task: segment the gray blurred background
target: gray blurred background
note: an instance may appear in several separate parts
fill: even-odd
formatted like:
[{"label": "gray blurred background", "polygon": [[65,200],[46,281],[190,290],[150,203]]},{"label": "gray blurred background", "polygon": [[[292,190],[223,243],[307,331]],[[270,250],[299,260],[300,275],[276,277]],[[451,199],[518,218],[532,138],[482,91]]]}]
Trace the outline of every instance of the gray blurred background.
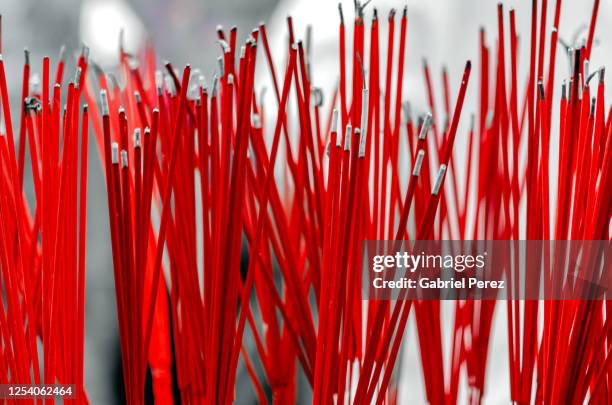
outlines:
[{"label": "gray blurred background", "polygon": [[[328,0],[5,0],[0,0],[2,19],[2,39],[13,111],[19,106],[23,49],[26,45],[32,53],[32,73],[39,73],[42,57],[48,55],[56,62],[61,45],[65,45],[69,56],[77,54],[83,41],[91,48],[91,58],[109,70],[116,64],[119,30],[124,27],[127,51],[134,51],[148,39],[154,41],[158,62],[167,58],[178,68],[188,63],[201,70],[209,81],[219,51],[214,28],[221,23],[226,29],[236,24],[241,42],[260,21],[266,21],[277,68],[282,64],[286,43],[285,16],[293,15],[297,36],[303,37],[306,24],[313,23],[313,84],[322,87],[326,96],[325,112],[329,107],[330,92],[337,80],[337,2]],[[478,67],[477,38],[479,26],[486,26],[489,46],[494,51],[497,20],[495,2],[484,0],[442,0],[418,1],[373,0],[384,22],[391,6],[400,9],[407,2],[409,9],[405,91],[417,114],[427,110],[424,94],[421,58],[427,56],[436,85],[443,63],[448,66],[453,103],[465,59],[472,58]],[[119,403],[119,350],[114,288],[104,184],[95,143],[90,141],[90,165],[88,196],[87,289],[85,377],[87,391],[93,404]],[[494,389],[487,391],[486,403],[508,404],[507,354],[505,313],[501,310],[496,316],[488,373]],[[400,403],[425,403],[415,329],[411,318],[401,368]],[[592,71],[612,60],[612,52],[608,38],[612,38],[612,4],[607,0],[601,4],[596,36],[598,40],[592,54]],[[564,1],[559,33],[567,40],[589,22],[592,0]],[[504,1],[505,7],[516,5],[521,54],[519,60],[523,76],[528,53],[530,2]],[[240,368],[236,402],[242,404],[254,403],[251,384]],[[476,81],[474,74],[465,109],[466,115],[474,111],[477,102]],[[558,84],[568,73],[563,52],[559,47],[557,65]],[[268,70],[258,67],[258,90],[267,80]],[[465,147],[465,136],[459,136],[455,148],[460,160]],[[344,1],[345,19],[351,21],[353,14],[352,1]],[[386,53],[386,25],[380,30],[381,54]],[[452,311],[444,311],[444,330],[452,326]],[[69,57],[66,76],[73,76],[73,58]],[[552,17],[555,2],[549,1],[549,22]],[[556,178],[556,168],[552,163],[551,182]],[[551,146],[553,155],[557,147],[554,138]],[[467,117],[460,125],[467,126]],[[554,89],[557,100],[559,89]],[[20,122],[14,117],[14,126]]]}]

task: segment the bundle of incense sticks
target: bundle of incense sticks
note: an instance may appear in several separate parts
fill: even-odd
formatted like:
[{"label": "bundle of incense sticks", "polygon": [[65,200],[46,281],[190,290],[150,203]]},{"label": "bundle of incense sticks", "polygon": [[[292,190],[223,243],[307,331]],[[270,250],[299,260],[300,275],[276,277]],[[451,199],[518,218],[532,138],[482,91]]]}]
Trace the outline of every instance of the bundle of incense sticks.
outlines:
[{"label": "bundle of incense sticks", "polygon": [[[425,395],[430,404],[481,403],[486,395],[486,367],[496,301],[455,301],[449,361],[445,361],[440,301],[361,301],[363,241],[369,239],[608,240],[612,203],[609,178],[612,160],[611,114],[606,115],[604,69],[588,71],[600,1],[594,0],[586,42],[569,48],[573,71],[563,82],[560,100],[552,99],[555,82],[561,1],[554,3],[553,31],[547,32],[547,1],[532,0],[531,10],[505,10],[498,4],[498,33],[493,43],[481,29],[478,61],[466,63],[462,78],[450,78],[445,68],[437,83],[426,61],[422,73],[431,112],[413,120],[403,89],[409,12],[390,12],[385,22],[356,1],[354,23],[349,27],[339,6],[339,83],[326,107],[310,79],[313,64],[302,41],[296,39],[291,18],[287,18],[288,44],[273,55],[263,23],[240,46],[237,28],[216,30],[222,53],[215,76],[208,82],[188,65],[180,73],[168,62],[158,68],[152,46],[135,56],[119,49],[121,85],[81,54],[75,79],[68,84],[66,109],[60,110],[63,61],[58,62],[55,84],[50,95],[49,58],[43,58],[41,95],[28,87],[29,61],[26,52],[18,154],[16,158],[3,62],[0,67],[4,128],[1,139],[2,280],[6,299],[0,314],[3,344],[0,382],[75,382],[79,388],[78,403],[86,402],[82,383],[87,129],[91,122],[105,174],[126,401],[131,404],[143,403],[146,368],[151,368],[156,403],[173,403],[172,380],[179,388],[181,403],[230,403],[235,399],[236,371],[243,362],[259,403],[296,403],[298,374],[306,377],[314,403],[394,404],[398,401],[397,362],[411,309],[415,316]],[[609,306],[608,301],[506,301],[510,401],[515,404],[608,403],[612,390]],[[525,64],[528,77],[518,77],[516,13],[531,13],[530,58]],[[37,203],[33,215],[21,193],[27,138]],[[271,112],[256,95],[256,68],[268,70],[277,107]],[[478,86],[478,108],[466,133],[460,125],[468,86]],[[467,138],[467,158],[452,158],[456,137]],[[43,343],[44,376],[38,363],[36,339]],[[90,107],[79,117],[79,104],[84,98]],[[558,165],[558,178],[549,177],[550,165]],[[459,398],[459,386],[468,385],[467,398]],[[550,152],[552,140],[560,145],[558,156]],[[249,352],[244,342],[252,338],[256,350]],[[443,100],[444,112],[434,110],[438,99]],[[81,132],[80,166],[78,148],[79,128]],[[381,53],[380,36],[388,49]]]},{"label": "bundle of incense sticks", "polygon": [[[0,247],[0,260],[3,299],[0,308],[0,323],[2,347],[0,351],[1,384],[74,384],[77,391],[72,393],[82,402],[86,401],[83,385],[83,355],[85,291],[86,232],[88,145],[88,106],[80,103],[86,77],[88,50],[84,48],[77,61],[75,74],[64,90],[66,103],[61,105],[64,64],[63,51],[55,68],[55,79],[51,83],[51,63],[48,57],[42,59],[42,88],[30,85],[30,54],[26,48],[23,70],[21,98],[22,103],[16,113],[10,110],[4,61],[0,54],[0,90],[2,109],[3,128],[0,134]],[[29,204],[25,197],[24,177],[26,147],[29,154],[35,204]],[[19,124],[18,154],[16,154],[13,124],[14,117]]]}]

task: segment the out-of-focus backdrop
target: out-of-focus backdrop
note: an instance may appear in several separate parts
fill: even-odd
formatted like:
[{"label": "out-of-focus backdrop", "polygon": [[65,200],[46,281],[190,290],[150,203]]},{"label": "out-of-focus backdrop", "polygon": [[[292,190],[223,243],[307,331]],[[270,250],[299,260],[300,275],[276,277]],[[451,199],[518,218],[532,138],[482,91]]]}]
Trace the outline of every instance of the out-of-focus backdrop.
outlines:
[{"label": "out-of-focus backdrop", "polygon": [[[153,41],[160,61],[168,58],[177,68],[189,62],[210,80],[219,52],[215,31],[216,26],[238,26],[239,38],[244,39],[260,21],[266,21],[278,64],[283,63],[287,40],[285,17],[292,14],[298,36],[304,37],[307,24],[312,24],[312,68],[313,84],[323,88],[327,104],[338,77],[337,56],[337,34],[338,20],[337,3],[329,0],[17,0],[1,0],[3,55],[6,61],[11,100],[14,106],[18,106],[24,46],[32,52],[32,74],[40,72],[42,56],[56,58],[62,45],[66,46],[69,65],[68,76],[82,42],[90,46],[92,59],[106,69],[112,70],[116,63],[120,29],[124,29],[127,51],[135,51],[147,41]],[[448,66],[451,89],[454,97],[465,60],[472,59],[478,64],[477,42],[479,26],[486,27],[490,48],[495,49],[497,16],[495,2],[483,0],[450,0],[410,1],[373,0],[366,10],[369,20],[372,6],[378,7],[380,19],[385,19],[391,7],[399,9],[408,4],[408,38],[406,54],[406,93],[416,113],[428,110],[425,102],[421,58],[427,57],[434,76],[439,74],[443,64]],[[87,294],[85,375],[87,392],[93,405],[119,403],[120,383],[119,349],[105,191],[95,144],[91,142],[90,157],[87,252]],[[486,402],[496,404],[508,403],[508,384],[504,313],[499,310],[492,340],[488,380],[496,383],[487,391]],[[418,353],[418,343],[413,332],[409,332],[401,366],[400,403],[425,403]],[[559,35],[569,41],[585,38],[593,1],[570,0],[564,2]],[[591,66],[592,70],[612,60],[612,3],[604,0],[601,5]],[[505,7],[516,6],[518,29],[520,33],[520,62],[524,70],[528,52],[530,2],[505,1]],[[246,374],[240,369],[236,397],[239,404],[255,403]],[[568,69],[563,50],[559,48],[557,76],[566,78]],[[471,86],[467,104],[465,111],[472,112],[476,99],[475,86]],[[353,2],[344,1],[346,21],[353,19]],[[268,75],[267,67],[260,66],[257,74],[260,82],[266,82]],[[446,310],[445,328],[452,326],[452,312]],[[549,1],[548,17],[551,25],[555,1]],[[386,26],[381,31],[381,43],[386,43]],[[301,396],[301,402],[308,403],[308,396]],[[465,147],[459,138],[457,148]],[[407,330],[414,331],[413,324]]]}]

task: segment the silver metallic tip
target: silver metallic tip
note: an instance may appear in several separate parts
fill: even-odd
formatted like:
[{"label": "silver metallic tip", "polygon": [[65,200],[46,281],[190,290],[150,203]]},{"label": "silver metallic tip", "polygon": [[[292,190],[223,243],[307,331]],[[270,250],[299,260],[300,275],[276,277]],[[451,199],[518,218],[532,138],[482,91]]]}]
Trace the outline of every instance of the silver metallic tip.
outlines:
[{"label": "silver metallic tip", "polygon": [[111,145],[111,160],[112,164],[118,164],[119,162],[119,148],[118,143],[114,142]]},{"label": "silver metallic tip", "polygon": [[218,79],[218,78],[215,73],[215,75],[213,77],[212,90],[211,94],[213,98],[214,97],[217,95]]},{"label": "silver metallic tip", "polygon": [[427,134],[432,124],[432,114],[428,112],[425,116],[423,124],[419,135],[419,139],[422,140],[426,139]]},{"label": "silver metallic tip", "polygon": [[359,142],[358,157],[360,158],[364,158],[366,154],[366,132],[364,131],[362,132],[358,127],[356,130],[355,128],[355,133],[356,137],[358,134],[359,138]]},{"label": "silver metallic tip", "polygon": [[402,104],[402,111],[403,111],[406,122],[412,122],[412,112],[411,103],[408,101],[404,101]]},{"label": "silver metallic tip", "polygon": [[82,72],[82,70],[79,66],[76,70],[74,80],[75,85],[78,89],[78,87],[80,83]]},{"label": "silver metallic tip", "polygon": [[65,45],[62,45],[60,49],[59,56],[59,60],[60,62],[64,62],[66,48]]},{"label": "silver metallic tip", "polygon": [[134,131],[134,147],[136,148],[140,148],[141,146],[141,129],[139,128],[135,128]]},{"label": "silver metallic tip", "polygon": [[412,174],[413,176],[418,177],[420,174],[425,154],[425,151],[422,149],[418,151],[414,165],[413,171]]},{"label": "silver metallic tip", "polygon": [[444,164],[443,163],[440,167],[436,181],[436,182],[432,191],[432,195],[438,195],[442,185],[447,168],[448,167]]},{"label": "silver metallic tip", "polygon": [[331,126],[331,132],[336,132],[337,134],[338,116],[338,110],[334,108],[333,112]]},{"label": "silver metallic tip", "polygon": [[344,149],[345,151],[349,151],[350,149],[350,135],[352,131],[352,127],[349,123],[346,128],[344,143]]},{"label": "silver metallic tip", "polygon": [[253,128],[257,129],[261,129],[261,119],[259,115],[260,114],[252,114],[251,121]]},{"label": "silver metallic tip", "polygon": [[100,93],[100,106],[101,112],[103,116],[108,116],[109,114],[109,110],[108,99],[107,95],[106,90],[101,90]]},{"label": "silver metallic tip", "polygon": [[[363,87],[362,92],[362,105],[361,126],[361,130],[363,131],[364,139],[367,132],[368,116],[368,88]],[[364,82],[365,84],[365,79]]]},{"label": "silver metallic tip", "polygon": [[121,167],[124,168],[128,167],[128,154],[126,150],[121,150]]}]

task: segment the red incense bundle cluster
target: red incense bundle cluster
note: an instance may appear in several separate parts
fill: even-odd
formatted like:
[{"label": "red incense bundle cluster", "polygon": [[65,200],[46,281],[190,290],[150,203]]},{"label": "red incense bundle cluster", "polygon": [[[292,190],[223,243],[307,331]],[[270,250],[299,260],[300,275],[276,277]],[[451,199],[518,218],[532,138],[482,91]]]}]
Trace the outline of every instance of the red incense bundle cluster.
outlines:
[{"label": "red incense bundle cluster", "polygon": [[[51,77],[51,62],[47,56],[42,61],[42,86],[30,86],[30,53],[25,49],[21,97],[22,103],[17,115],[10,110],[4,61],[0,53],[0,90],[3,127],[0,131],[0,260],[3,299],[0,307],[0,329],[2,345],[0,352],[0,384],[75,384],[76,392],[70,393],[81,401],[86,401],[83,386],[83,343],[84,337],[86,209],[87,180],[88,108],[80,103],[87,67],[87,48],[78,58],[75,76],[62,91],[64,71],[63,50],[55,68],[55,79]],[[30,168],[35,199],[33,205],[26,200],[24,181],[26,146],[30,157]],[[13,120],[18,122],[18,154],[16,153]],[[66,102],[62,107],[61,100],[63,91]]]},{"label": "red incense bundle cluster", "polygon": [[[561,100],[553,100],[561,1],[555,1],[552,32],[546,33],[547,1],[532,0],[528,78],[518,78],[516,12],[499,6],[496,48],[490,48],[486,33],[481,29],[478,68],[468,61],[456,90],[444,69],[438,88],[426,62],[422,74],[431,112],[414,121],[403,99],[405,61],[411,62],[406,44],[408,13],[391,12],[382,24],[375,9],[367,20],[364,7],[357,2],[351,40],[341,6],[339,33],[339,85],[326,108],[311,79],[308,47],[295,38],[291,18],[287,19],[289,39],[286,49],[273,56],[263,24],[240,46],[237,29],[216,31],[223,54],[210,88],[189,65],[178,73],[169,62],[157,71],[152,47],[136,57],[120,49],[121,86],[97,67],[85,80],[87,59],[79,58],[77,79],[68,86],[68,102],[62,118],[59,107],[59,84],[49,96],[49,58],[43,60],[43,93],[31,96],[24,71],[24,97],[36,96],[41,108],[29,97],[24,105],[18,160],[15,156],[3,68],[0,72],[6,133],[2,138],[2,212],[14,213],[2,226],[2,278],[8,301],[2,316],[4,381],[29,376],[30,364],[37,370],[35,336],[42,337],[45,363],[44,381],[82,381],[82,336],[87,123],[86,108],[81,121],[83,150],[79,175],[77,147],[81,91],[86,99],[106,179],[123,370],[128,403],[143,403],[146,367],[151,367],[156,402],[173,403],[173,377],[184,403],[232,403],[239,360],[243,361],[260,403],[295,403],[299,372],[309,383],[314,403],[397,403],[396,365],[410,313],[414,310],[426,399],[433,404],[457,404],[460,384],[468,384],[468,403],[480,403],[485,397],[488,350],[496,301],[456,301],[449,361],[445,361],[440,301],[361,301],[363,241],[369,239],[607,240],[611,209],[612,121],[604,102],[604,68],[591,73],[588,68],[600,1],[595,0],[586,43],[570,50],[573,72],[563,83]],[[510,399],[514,403],[607,403],[611,392],[609,304],[605,301],[510,301],[506,301]],[[33,219],[21,194],[25,138],[29,143],[37,204]],[[461,134],[460,125],[468,84],[478,82],[478,110],[467,133]],[[271,112],[256,95],[256,66],[269,72],[277,107]],[[456,136],[468,137],[467,159],[452,159]],[[559,139],[559,156],[551,155],[551,140]],[[253,337],[255,351],[247,351],[245,336]],[[558,178],[549,178],[550,165],[558,164]],[[54,294],[60,284],[73,295]],[[75,356],[55,359],[59,349]],[[550,275],[558,263],[543,263]],[[248,266],[241,265],[242,252],[248,253]],[[440,97],[445,111],[434,111]],[[80,195],[78,224],[74,212]],[[282,70],[274,62],[286,57]],[[381,53],[381,37],[388,45]]]}]

